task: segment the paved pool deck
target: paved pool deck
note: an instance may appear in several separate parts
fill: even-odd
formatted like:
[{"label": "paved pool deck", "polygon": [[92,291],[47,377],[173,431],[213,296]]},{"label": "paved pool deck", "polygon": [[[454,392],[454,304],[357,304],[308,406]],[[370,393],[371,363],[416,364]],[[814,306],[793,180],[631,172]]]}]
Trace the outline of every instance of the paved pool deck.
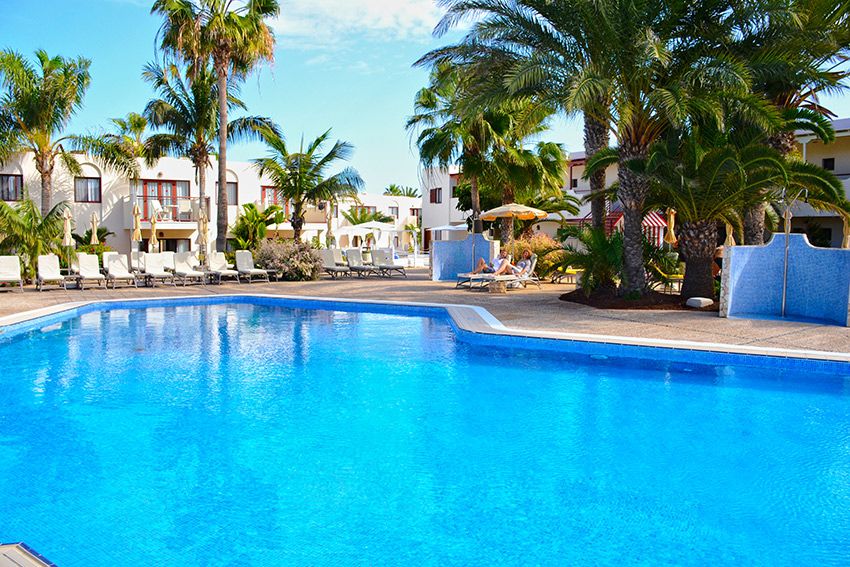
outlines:
[{"label": "paved pool deck", "polygon": [[138,288],[66,290],[52,288],[48,291],[38,292],[31,285],[23,291],[0,290],[0,316],[72,302],[127,298],[252,293],[351,299],[471,305],[484,307],[507,327],[537,331],[550,331],[651,339],[662,339],[801,350],[811,350],[850,353],[850,328],[781,321],[722,319],[714,313],[688,311],[602,310],[559,300],[561,294],[572,290],[575,286],[544,283],[539,291],[534,285],[524,290],[512,290],[506,295],[456,289],[453,283],[428,281],[427,270],[411,270],[408,278],[324,279],[313,282],[279,282],[247,284],[228,283],[203,287],[161,285],[155,288]]}]

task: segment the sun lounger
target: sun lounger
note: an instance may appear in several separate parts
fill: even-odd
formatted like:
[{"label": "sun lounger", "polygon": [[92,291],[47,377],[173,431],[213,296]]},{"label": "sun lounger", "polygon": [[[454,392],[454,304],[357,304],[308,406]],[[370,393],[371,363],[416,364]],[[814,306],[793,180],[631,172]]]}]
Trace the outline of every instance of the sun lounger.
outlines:
[{"label": "sun lounger", "polygon": [[148,284],[155,287],[156,281],[169,282],[173,285],[176,285],[173,273],[165,270],[163,256],[158,253],[147,253],[144,257],[144,268],[142,274]]},{"label": "sun lounger", "polygon": [[332,248],[333,258],[336,266],[348,266],[346,261],[342,250],[338,248]]},{"label": "sun lounger", "polygon": [[106,274],[107,268],[109,264],[109,258],[120,254],[116,251],[106,251],[101,254],[102,269],[105,276]]},{"label": "sun lounger", "polygon": [[174,260],[175,269],[174,272],[175,277],[180,279],[185,287],[189,281],[197,281],[206,286],[206,273],[196,269],[198,263],[196,258],[192,252],[175,253]]},{"label": "sun lounger", "polygon": [[163,266],[166,271],[175,272],[175,252],[169,251],[165,251],[160,253],[162,257],[163,261]]},{"label": "sun lounger", "polygon": [[374,266],[368,266],[364,264],[361,251],[359,248],[354,248],[346,250],[346,256],[350,270],[358,275],[358,277],[367,277],[368,275],[377,273]]},{"label": "sun lounger", "polygon": [[84,290],[86,282],[94,282],[105,287],[106,283],[106,278],[101,272],[98,257],[97,255],[80,253],[78,257],[79,274],[78,278],[80,290]]},{"label": "sun lounger", "polygon": [[138,287],[138,279],[136,275],[129,270],[127,256],[115,253],[108,256],[104,255],[107,283],[112,282],[113,289],[115,289],[118,281],[127,281],[129,285],[131,282],[134,287]]},{"label": "sun lounger", "polygon": [[323,265],[322,268],[324,272],[328,274],[334,279],[341,276],[351,276],[351,270],[346,266],[337,266],[334,251],[330,249],[319,250]]},{"label": "sun lounger", "polygon": [[59,259],[54,253],[49,255],[39,255],[37,259],[37,276],[36,283],[38,291],[42,291],[46,283],[56,283],[58,287],[60,284],[63,289],[67,290],[67,283],[76,283],[77,278],[73,276],[68,276],[61,274]]},{"label": "sun lounger", "polygon": [[23,292],[23,282],[20,259],[17,256],[8,255],[4,256],[0,256],[0,283],[14,283],[18,284]]},{"label": "sun lounger", "polygon": [[236,264],[236,268],[241,279],[246,279],[249,283],[253,282],[256,278],[262,281],[269,282],[269,273],[265,270],[259,269],[254,266],[253,256],[249,250],[240,250],[235,252]]},{"label": "sun lounger", "polygon": [[222,278],[227,277],[234,278],[239,282],[239,272],[232,269],[227,263],[225,255],[223,252],[211,252],[208,257],[209,267],[209,273],[215,277],[218,284],[220,284]]},{"label": "sun lounger", "polygon": [[392,277],[392,272],[397,272],[406,278],[407,276],[404,267],[396,265],[393,261],[391,253],[384,250],[375,250],[372,252],[373,256],[373,265],[380,275],[388,277]]}]

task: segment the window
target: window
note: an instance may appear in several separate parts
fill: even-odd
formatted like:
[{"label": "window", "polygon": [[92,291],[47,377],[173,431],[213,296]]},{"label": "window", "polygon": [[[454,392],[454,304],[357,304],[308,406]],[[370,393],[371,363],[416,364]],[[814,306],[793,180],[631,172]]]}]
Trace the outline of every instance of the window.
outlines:
[{"label": "window", "polygon": [[822,165],[823,169],[830,171],[834,171],[835,169],[835,158],[823,158],[822,161]]},{"label": "window", "polygon": [[4,201],[20,201],[23,197],[23,175],[7,174],[0,174],[0,198]]},{"label": "window", "polygon": [[272,186],[261,186],[261,201],[263,206],[267,207],[271,205],[280,205],[280,195],[276,188]]},{"label": "window", "polygon": [[377,207],[373,206],[355,206],[350,209],[353,214],[363,213],[368,214],[375,214],[377,211]]},{"label": "window", "polygon": [[456,183],[451,185],[451,197],[453,198],[457,198],[458,196],[458,186]]},{"label": "window", "polygon": [[75,177],[75,202],[88,203],[97,203],[101,202],[101,178],[97,177]]},{"label": "window", "polygon": [[142,210],[143,219],[148,220],[154,214],[160,214],[159,220],[166,219],[176,221],[192,221],[192,200],[189,193],[190,189],[190,181],[148,180],[142,179],[136,187],[137,202]]},{"label": "window", "polygon": [[442,202],[442,188],[435,188],[430,190],[430,203],[434,204],[438,204]]},{"label": "window", "polygon": [[410,216],[412,216],[419,220],[421,219],[421,215],[422,211],[421,208],[411,208],[410,211]]},{"label": "window", "polygon": [[578,179],[576,178],[572,179],[571,180],[571,187],[574,189],[578,187]]},{"label": "window", "polygon": [[395,218],[398,218],[399,214],[399,208],[396,206],[393,206],[389,207],[389,215]]},{"label": "window", "polygon": [[[227,205],[239,205],[238,196],[238,182],[227,182],[226,186],[227,198]],[[216,183],[216,196],[218,196],[218,183]]]}]

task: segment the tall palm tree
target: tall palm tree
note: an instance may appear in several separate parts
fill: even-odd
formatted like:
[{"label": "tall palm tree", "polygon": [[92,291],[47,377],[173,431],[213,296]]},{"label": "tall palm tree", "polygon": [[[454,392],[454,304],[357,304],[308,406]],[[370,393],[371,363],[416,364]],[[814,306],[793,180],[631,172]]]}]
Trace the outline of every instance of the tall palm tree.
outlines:
[{"label": "tall palm tree", "polygon": [[336,141],[330,149],[323,151],[326,144],[330,137],[331,129],[325,132],[305,146],[303,136],[297,152],[291,152],[283,136],[274,129],[265,128],[260,130],[261,136],[269,151],[267,157],[254,160],[255,166],[261,176],[266,176],[270,179],[281,199],[292,202],[291,222],[295,240],[300,240],[307,204],[315,205],[344,198],[356,198],[358,191],[364,186],[363,181],[357,171],[349,167],[329,176],[328,171],[336,161],[348,161],[353,151],[353,146],[346,142]]},{"label": "tall palm tree", "polygon": [[[582,113],[585,157],[589,159],[608,146],[611,97],[610,89],[600,89],[589,94],[581,92],[583,75],[601,75],[608,64],[611,50],[610,38],[596,21],[598,15],[595,3],[573,0],[550,1],[446,0],[447,12],[435,31],[440,36],[458,24],[475,15],[475,24],[460,44],[434,50],[421,59],[419,63],[452,62],[463,66],[476,75],[490,78],[475,82],[482,98],[499,101],[516,97],[530,96],[569,115],[578,112]],[[591,196],[591,214],[593,227],[603,227],[606,214],[604,171],[589,177]]]},{"label": "tall palm tree", "polygon": [[13,156],[28,152],[33,152],[36,167],[41,179],[41,215],[46,218],[52,210],[53,175],[57,160],[71,175],[82,175],[82,170],[75,152],[84,151],[108,168],[131,177],[137,173],[139,167],[132,157],[104,136],[66,134],[65,130],[74,114],[81,108],[85,93],[90,83],[90,61],[84,58],[68,59],[59,56],[51,57],[43,50],[36,51],[36,63],[32,63],[19,53],[5,49],[0,54],[0,84],[3,90],[0,96],[0,163],[5,163]]},{"label": "tall palm tree", "polygon": [[406,129],[417,134],[416,141],[422,166],[445,169],[452,165],[460,166],[463,178],[470,183],[474,233],[480,233],[483,229],[479,217],[481,210],[479,191],[479,180],[487,165],[490,153],[493,149],[502,145],[510,120],[506,114],[491,108],[464,108],[464,94],[471,79],[449,64],[439,64],[432,70],[429,86],[420,90],[416,96],[414,115],[408,119]]},{"label": "tall palm tree", "polygon": [[417,198],[421,196],[418,190],[412,187],[406,186],[400,186],[396,184],[391,184],[384,190],[383,194],[386,196],[395,196]]},{"label": "tall palm tree", "polygon": [[[835,138],[829,119],[835,115],[820,103],[819,96],[824,93],[838,93],[846,87],[842,82],[849,74],[843,64],[850,52],[850,7],[849,3],[827,0],[767,0],[758,17],[751,18],[752,24],[729,49],[747,61],[753,77],[753,90],[761,94],[781,111],[784,120],[780,127],[768,133],[767,144],[787,158],[796,150],[796,130],[806,130],[827,144]],[[762,200],[744,212],[744,243],[757,245],[764,243],[766,200]]]},{"label": "tall palm tree", "polygon": [[275,35],[265,20],[279,15],[280,8],[277,0],[251,0],[247,2],[236,2],[232,0],[155,0],[151,12],[165,17],[160,32],[161,46],[168,53],[189,64],[192,80],[211,60],[217,81],[219,125],[218,146],[218,181],[217,248],[222,252],[226,246],[227,218],[227,158],[229,91],[229,80],[242,78],[263,61],[273,61]]},{"label": "tall palm tree", "polygon": [[[218,82],[216,76],[208,67],[197,69],[193,81],[184,80],[176,66],[162,67],[148,63],[143,72],[144,80],[153,86],[159,97],[150,101],[145,108],[144,115],[151,124],[162,131],[150,136],[145,143],[145,156],[153,158],[168,155],[190,158],[195,168],[199,187],[200,202],[206,213],[206,175],[219,133]],[[257,139],[261,128],[275,131],[276,127],[269,118],[247,116],[232,120],[226,131],[231,141]],[[231,85],[227,101],[231,109],[245,109],[244,103],[237,98],[235,86]],[[227,210],[226,203],[219,202],[219,210]]]}]

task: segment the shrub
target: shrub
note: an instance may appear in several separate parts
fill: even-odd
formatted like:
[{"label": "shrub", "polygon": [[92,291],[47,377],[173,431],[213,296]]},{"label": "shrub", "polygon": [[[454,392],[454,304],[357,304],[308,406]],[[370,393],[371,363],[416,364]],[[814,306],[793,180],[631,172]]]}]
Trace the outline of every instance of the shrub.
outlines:
[{"label": "shrub", "polygon": [[524,250],[529,249],[538,256],[536,271],[539,277],[544,278],[548,276],[561,262],[564,254],[558,250],[562,247],[555,240],[545,234],[538,233],[529,238],[523,238],[512,241],[509,251],[513,258],[514,263],[520,259]]},{"label": "shrub", "polygon": [[289,281],[306,281],[319,279],[322,269],[322,260],[316,252],[309,244],[292,240],[281,241],[265,240],[259,246],[256,251],[255,256],[258,265],[262,266],[266,269],[276,270],[282,279]]},{"label": "shrub", "polygon": [[110,251],[114,250],[111,247],[101,242],[101,243],[94,245],[88,244],[82,245],[78,245],[76,248],[77,253],[93,254],[98,256],[98,258],[102,266],[102,257],[104,252]]}]

